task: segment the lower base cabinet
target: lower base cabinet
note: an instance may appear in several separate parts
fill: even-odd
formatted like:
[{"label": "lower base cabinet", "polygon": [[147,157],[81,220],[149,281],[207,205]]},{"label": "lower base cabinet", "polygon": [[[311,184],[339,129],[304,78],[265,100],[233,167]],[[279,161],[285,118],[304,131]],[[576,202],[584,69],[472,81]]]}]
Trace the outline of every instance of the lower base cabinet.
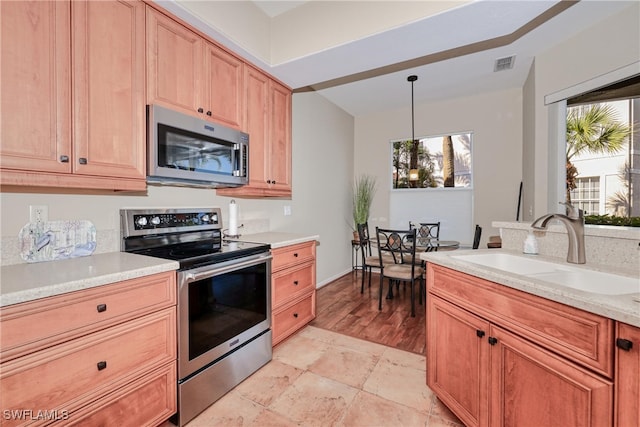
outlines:
[{"label": "lower base cabinet", "polygon": [[272,276],[272,341],[274,346],[300,329],[315,318],[316,306],[316,278],[315,241],[314,241],[273,249]]},{"label": "lower base cabinet", "polygon": [[[614,383],[609,376],[593,371],[569,354],[565,355],[547,347],[542,336],[550,330],[541,331],[539,340],[535,326],[540,320],[521,311],[513,312],[516,297],[528,299],[534,311],[538,297],[513,294],[513,302],[506,298],[500,306],[485,310],[477,303],[482,300],[482,292],[495,284],[450,270],[428,265],[427,348],[427,384],[447,407],[451,409],[466,426],[611,426],[613,422]],[[594,336],[611,337],[612,325],[605,319],[582,319],[568,307],[567,317],[576,323],[574,329],[589,325],[581,331],[593,330]],[[464,284],[477,285],[478,299]],[[607,354],[606,349],[595,348],[592,354]],[[514,323],[503,312],[524,320]],[[495,300],[506,297],[496,288]],[[608,361],[602,361],[602,365],[609,366]],[[565,331],[551,331],[561,335]]]},{"label": "lower base cabinet", "polygon": [[640,328],[629,325],[618,321],[616,331],[616,364],[615,387],[615,425],[619,427],[640,427]]},{"label": "lower base cabinet", "polygon": [[[158,426],[177,411],[175,271],[163,273],[0,308],[0,338],[4,351],[0,360],[0,426],[41,425],[126,426]],[[27,328],[34,321],[42,328]],[[135,299],[127,298],[130,294],[140,296]]]}]

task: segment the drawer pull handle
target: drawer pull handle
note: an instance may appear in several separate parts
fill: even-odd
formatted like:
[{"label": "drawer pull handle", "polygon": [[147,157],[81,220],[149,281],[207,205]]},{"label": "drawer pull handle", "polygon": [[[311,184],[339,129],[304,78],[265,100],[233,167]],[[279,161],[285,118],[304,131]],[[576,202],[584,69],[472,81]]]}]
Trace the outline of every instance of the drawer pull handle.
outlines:
[{"label": "drawer pull handle", "polygon": [[489,344],[493,346],[493,345],[497,344],[498,340],[497,338],[493,337],[489,337],[488,340]]},{"label": "drawer pull handle", "polygon": [[87,158],[79,158],[79,164],[84,165],[88,164],[88,162]]},{"label": "drawer pull handle", "polygon": [[476,333],[477,337],[481,338],[484,337],[485,333],[484,331],[480,330],[476,330]]},{"label": "drawer pull handle", "polygon": [[102,313],[100,312],[105,312],[107,309],[107,305],[105,304],[100,304],[98,305],[97,306],[97,312]]},{"label": "drawer pull handle", "polygon": [[293,282],[294,286],[297,286],[299,284],[298,280],[296,280]]},{"label": "drawer pull handle", "polygon": [[298,253],[294,253],[294,255],[293,253],[294,257],[298,257]]},{"label": "drawer pull handle", "polygon": [[69,163],[69,156],[65,155],[61,155],[60,158],[60,162],[65,163]]},{"label": "drawer pull handle", "polygon": [[298,318],[298,313],[295,313],[293,314],[294,318]]},{"label": "drawer pull handle", "polygon": [[632,341],[626,339],[620,338],[619,337],[616,341],[616,346],[621,349],[626,351],[630,351],[632,349],[633,343]]},{"label": "drawer pull handle", "polygon": [[98,371],[100,371],[106,369],[107,365],[107,362],[105,361],[101,361],[97,363],[97,367]]}]

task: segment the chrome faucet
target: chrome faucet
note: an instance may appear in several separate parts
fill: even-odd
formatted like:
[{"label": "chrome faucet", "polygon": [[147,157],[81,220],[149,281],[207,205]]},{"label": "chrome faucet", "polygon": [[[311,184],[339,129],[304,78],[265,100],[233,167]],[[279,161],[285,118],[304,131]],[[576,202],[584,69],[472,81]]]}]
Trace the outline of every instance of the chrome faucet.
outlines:
[{"label": "chrome faucet", "polygon": [[574,208],[571,204],[559,202],[567,207],[568,215],[558,214],[547,214],[533,221],[531,227],[538,230],[546,229],[548,222],[552,219],[558,220],[564,224],[567,230],[568,238],[568,249],[567,262],[571,263],[580,264],[586,264],[584,236],[584,219],[583,210]]}]

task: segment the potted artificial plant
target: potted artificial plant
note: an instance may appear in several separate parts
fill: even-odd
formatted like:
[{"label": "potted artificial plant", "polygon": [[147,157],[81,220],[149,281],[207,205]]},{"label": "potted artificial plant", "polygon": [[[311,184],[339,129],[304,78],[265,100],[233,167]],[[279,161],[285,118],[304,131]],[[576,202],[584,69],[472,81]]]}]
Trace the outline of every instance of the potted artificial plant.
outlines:
[{"label": "potted artificial plant", "polygon": [[369,217],[371,204],[376,190],[376,178],[372,176],[363,175],[355,179],[353,190],[353,210],[354,232],[354,240],[359,240],[357,228],[358,224],[363,224],[367,222]]}]

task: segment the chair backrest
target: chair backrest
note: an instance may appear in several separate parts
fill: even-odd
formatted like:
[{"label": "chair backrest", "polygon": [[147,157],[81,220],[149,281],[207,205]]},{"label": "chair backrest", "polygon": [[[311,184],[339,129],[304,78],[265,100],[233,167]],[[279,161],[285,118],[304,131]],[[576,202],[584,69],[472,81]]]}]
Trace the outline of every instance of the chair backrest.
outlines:
[{"label": "chair backrest", "polygon": [[371,247],[369,231],[368,224],[366,221],[365,223],[357,225],[357,229],[361,248],[362,248],[363,257],[371,255]]},{"label": "chair backrest", "polygon": [[[428,238],[439,239],[440,222],[436,222],[432,223],[418,223],[418,227],[415,227],[417,231],[417,237],[422,238]],[[414,223],[410,223],[410,228],[414,228]]]},{"label": "chair backrest", "polygon": [[474,240],[473,242],[472,249],[478,249],[480,242],[482,230],[482,227],[476,224],[475,227]]},{"label": "chair backrest", "polygon": [[380,262],[382,268],[383,258],[384,255],[391,255],[396,263],[411,263],[415,256],[416,248],[416,229],[414,228],[408,230],[392,229],[382,229],[376,226],[376,233]]}]

